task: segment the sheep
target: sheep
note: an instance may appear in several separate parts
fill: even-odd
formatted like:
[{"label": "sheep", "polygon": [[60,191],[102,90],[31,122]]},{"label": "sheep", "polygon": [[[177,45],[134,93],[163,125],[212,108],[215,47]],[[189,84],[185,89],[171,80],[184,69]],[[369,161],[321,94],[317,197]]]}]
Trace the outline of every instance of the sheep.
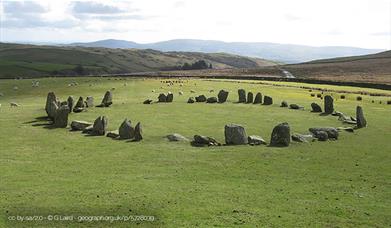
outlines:
[{"label": "sheep", "polygon": [[11,102],[10,105],[10,107],[18,107],[20,106],[16,103],[15,102]]}]

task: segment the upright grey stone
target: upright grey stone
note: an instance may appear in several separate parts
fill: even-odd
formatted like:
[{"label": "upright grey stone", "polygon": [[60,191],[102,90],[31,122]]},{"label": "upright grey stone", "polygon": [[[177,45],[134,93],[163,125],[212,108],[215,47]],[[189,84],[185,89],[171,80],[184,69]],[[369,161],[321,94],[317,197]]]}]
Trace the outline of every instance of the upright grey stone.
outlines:
[{"label": "upright grey stone", "polygon": [[324,98],[324,113],[328,114],[332,114],[334,111],[333,99],[330,95],[326,95]]},{"label": "upright grey stone", "polygon": [[172,102],[173,100],[173,93],[168,93],[166,97],[166,102]]},{"label": "upright grey stone", "polygon": [[163,93],[159,94],[158,98],[158,102],[166,102],[167,98],[168,97],[164,94]]},{"label": "upright grey stone", "polygon": [[94,105],[94,100],[92,96],[87,96],[86,99],[86,103],[85,103],[87,108],[93,107]]},{"label": "upright grey stone", "polygon": [[74,104],[74,98],[71,96],[69,96],[67,100],[68,104],[69,112],[73,112],[72,111]]},{"label": "upright grey stone", "polygon": [[112,103],[113,95],[111,91],[106,91],[106,92],[102,100],[101,104],[96,107],[107,107],[111,106],[113,102]]},{"label": "upright grey stone", "polygon": [[54,116],[51,116],[49,112],[50,107],[52,104],[52,102],[57,102],[57,99],[55,94],[53,93],[55,92],[49,92],[47,95],[46,106],[45,104],[45,109],[47,113],[50,118],[54,118]]},{"label": "upright grey stone", "polygon": [[99,116],[94,122],[92,130],[92,134],[95,135],[105,135],[107,129],[108,121],[106,117],[104,116]]},{"label": "upright grey stone", "polygon": [[135,130],[131,125],[131,121],[130,121],[127,119],[126,118],[120,126],[119,129],[119,134],[121,139],[130,139],[134,138],[135,134]]},{"label": "upright grey stone", "polygon": [[311,103],[312,112],[318,113],[322,112],[322,110],[321,106],[316,103]]},{"label": "upright grey stone", "polygon": [[229,94],[229,92],[224,90],[220,90],[218,94],[218,102],[221,103],[225,103]]},{"label": "upright grey stone", "polygon": [[68,124],[68,119],[69,109],[68,105],[64,105],[57,109],[56,114],[54,120],[54,127],[61,128],[66,128]]},{"label": "upright grey stone", "polygon": [[268,96],[264,96],[263,106],[264,105],[272,105],[273,104],[273,100],[272,97]]},{"label": "upright grey stone", "polygon": [[251,103],[249,104],[253,103],[253,93],[252,92],[248,92],[247,95],[247,103]]},{"label": "upright grey stone", "polygon": [[48,117],[53,120],[54,120],[55,117],[57,112],[58,107],[58,103],[55,101],[53,101],[49,104],[48,109]]},{"label": "upright grey stone", "polygon": [[238,103],[246,103],[246,93],[244,89],[239,89],[238,91],[239,99]]},{"label": "upright grey stone", "polygon": [[78,113],[83,111],[85,107],[85,104],[83,100],[83,97],[79,97],[79,98],[74,108],[73,107],[73,112]]},{"label": "upright grey stone", "polygon": [[273,128],[270,145],[273,146],[281,146],[286,147],[284,146],[289,146],[291,139],[290,131],[290,127],[288,123],[282,123]]},{"label": "upright grey stone", "polygon": [[357,124],[357,128],[362,128],[367,126],[367,122],[364,116],[363,110],[361,106],[357,106],[356,109],[356,116]]},{"label": "upright grey stone", "polygon": [[261,104],[262,102],[262,94],[258,92],[255,97],[254,100],[253,104]]},{"label": "upright grey stone", "polygon": [[143,139],[142,134],[142,127],[140,122],[138,122],[135,127],[135,132],[134,141],[141,141]]},{"label": "upright grey stone", "polygon": [[234,124],[227,124],[229,125],[225,125],[225,141],[227,145],[240,145],[247,144],[248,142],[248,138],[245,130],[242,126]]}]

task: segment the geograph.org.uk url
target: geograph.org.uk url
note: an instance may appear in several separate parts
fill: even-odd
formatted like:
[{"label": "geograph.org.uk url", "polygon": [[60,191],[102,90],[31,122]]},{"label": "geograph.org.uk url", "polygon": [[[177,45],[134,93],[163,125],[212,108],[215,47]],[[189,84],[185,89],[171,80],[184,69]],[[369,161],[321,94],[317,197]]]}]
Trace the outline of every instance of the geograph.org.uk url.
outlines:
[{"label": "geograph.org.uk url", "polygon": [[52,215],[11,215],[6,218],[10,221],[25,222],[53,221],[56,222],[56,221],[61,222],[73,222],[71,221],[80,222],[111,222],[109,223],[116,222],[151,222],[155,221],[155,217],[148,215],[61,215],[56,214]]}]

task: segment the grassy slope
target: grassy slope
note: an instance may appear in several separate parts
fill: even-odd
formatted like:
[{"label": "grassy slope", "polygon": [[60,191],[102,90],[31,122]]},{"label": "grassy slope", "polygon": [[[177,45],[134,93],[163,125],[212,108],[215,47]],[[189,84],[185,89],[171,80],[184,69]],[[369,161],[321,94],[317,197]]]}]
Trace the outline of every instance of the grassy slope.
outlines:
[{"label": "grassy slope", "polygon": [[[125,87],[122,81],[96,78],[42,79],[40,88],[32,88],[30,80],[2,80],[0,90],[5,96],[0,98],[3,105],[0,109],[0,226],[32,226],[40,223],[11,223],[6,221],[7,216],[18,214],[26,215],[65,214],[154,215],[158,219],[153,223],[141,223],[147,227],[152,225],[176,227],[197,226],[215,226],[229,227],[241,224],[245,226],[294,227],[384,227],[390,225],[391,163],[390,152],[391,124],[390,120],[391,106],[384,105],[385,98],[364,96],[364,102],[355,102],[355,95],[347,95],[347,100],[336,100],[336,109],[354,116],[355,105],[362,104],[370,127],[351,133],[342,132],[339,141],[302,144],[293,143],[289,148],[252,147],[247,146],[204,148],[195,148],[186,143],[170,143],[161,137],[174,131],[189,137],[197,133],[216,137],[221,142],[224,138],[224,125],[231,122],[245,125],[248,134],[258,134],[268,140],[273,127],[280,122],[289,121],[293,132],[306,132],[310,126],[341,126],[334,116],[321,117],[308,111],[311,102],[319,100],[310,97],[309,92],[303,89],[276,87],[246,83],[190,80],[183,86],[166,87],[156,80],[128,80]],[[115,87],[114,106],[106,109],[93,108],[83,113],[70,115],[71,120],[93,120],[100,115],[106,115],[109,119],[109,129],[116,129],[124,118],[130,118],[133,122],[142,121],[145,140],[139,143],[117,141],[104,137],[88,137],[76,132],[70,132],[66,129],[47,129],[33,119],[45,115],[44,106],[47,91],[54,91],[63,101],[68,95],[81,96],[93,95],[98,103],[106,90]],[[209,89],[223,89],[231,90],[227,104],[185,104],[191,89],[209,95]],[[238,87],[273,96],[276,104],[271,106],[236,104]],[[142,101],[149,97],[156,99],[159,92],[175,92],[174,103],[166,104],[142,105]],[[304,105],[307,111],[288,110],[278,107],[282,99]],[[75,223],[74,226],[96,227],[97,223]],[[22,107],[10,109],[7,103],[13,101],[18,102]],[[75,80],[81,84],[77,87],[67,87],[68,83]],[[52,224],[58,227],[70,227],[65,221]],[[176,96],[181,89],[186,93],[183,97]],[[129,223],[113,223],[126,228]],[[345,90],[360,90],[360,88],[341,88]],[[15,84],[19,87],[18,91],[11,90]],[[376,104],[369,103],[376,98]]]},{"label": "grassy slope", "polygon": [[299,64],[282,66],[283,68],[288,70],[298,77],[305,77],[329,80],[346,81],[368,82],[377,83],[391,83],[391,51],[388,51],[372,55],[357,56],[341,58],[329,59],[315,61]]},{"label": "grassy slope", "polygon": [[119,49],[71,47],[36,46],[32,45],[4,44],[0,44],[0,77],[39,76],[44,76],[52,74],[54,70],[61,71],[72,70],[77,64],[81,64],[91,72],[96,73],[123,73],[149,71],[154,71],[170,67],[181,65],[186,62],[192,63],[198,60],[203,59],[211,63],[216,68],[235,68],[254,67],[270,65],[276,64],[270,61],[227,54],[219,53],[213,54],[194,53],[188,52],[184,53],[178,52],[167,52],[167,53],[151,50]]}]

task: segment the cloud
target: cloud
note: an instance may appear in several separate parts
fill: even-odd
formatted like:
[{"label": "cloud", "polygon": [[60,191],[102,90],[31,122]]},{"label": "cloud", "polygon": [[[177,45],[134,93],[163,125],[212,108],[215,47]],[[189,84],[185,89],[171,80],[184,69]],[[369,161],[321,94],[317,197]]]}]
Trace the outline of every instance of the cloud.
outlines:
[{"label": "cloud", "polygon": [[5,16],[3,20],[2,26],[6,28],[32,28],[43,27],[66,28],[74,27],[77,23],[76,21],[71,19],[63,20],[62,19],[50,20],[44,17],[45,14],[50,12],[50,9],[41,5],[37,2],[31,1],[10,1],[2,3],[3,9]]},{"label": "cloud", "polygon": [[79,14],[114,14],[123,13],[127,12],[125,10],[115,6],[102,4],[97,2],[90,1],[86,2],[77,1],[72,3],[72,9],[74,13]]},{"label": "cloud", "polygon": [[175,1],[173,5],[174,7],[175,8],[181,8],[186,6],[186,2],[184,1],[176,1],[176,3]]}]

